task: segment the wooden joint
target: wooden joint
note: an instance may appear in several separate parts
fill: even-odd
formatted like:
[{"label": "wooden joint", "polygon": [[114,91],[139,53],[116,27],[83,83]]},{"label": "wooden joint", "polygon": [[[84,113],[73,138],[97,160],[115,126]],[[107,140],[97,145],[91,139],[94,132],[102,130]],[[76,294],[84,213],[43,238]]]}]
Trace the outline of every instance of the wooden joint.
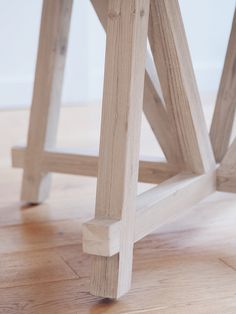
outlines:
[{"label": "wooden joint", "polygon": [[[182,215],[193,206],[216,190],[216,174],[214,170],[209,173],[197,176],[190,173],[181,173],[153,188],[141,194],[137,198],[137,205],[135,219],[134,243],[138,241],[163,225],[173,220]],[[97,219],[97,218],[83,225],[83,248],[86,253],[103,256],[112,256],[118,253],[120,249],[120,238],[122,225],[122,221],[107,219]]]},{"label": "wooden joint", "polygon": [[83,226],[82,230],[83,236],[83,249],[86,253],[94,255],[105,256],[113,256],[118,252],[120,244],[120,239],[121,223],[119,220],[105,219],[94,219],[82,225]]}]

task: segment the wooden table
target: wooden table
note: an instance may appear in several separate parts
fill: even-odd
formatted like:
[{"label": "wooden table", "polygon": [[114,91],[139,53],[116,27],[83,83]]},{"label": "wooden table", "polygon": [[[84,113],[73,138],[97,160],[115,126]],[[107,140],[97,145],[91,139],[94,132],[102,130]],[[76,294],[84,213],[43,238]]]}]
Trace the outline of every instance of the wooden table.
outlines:
[{"label": "wooden table", "polygon": [[[234,20],[210,134],[208,135],[179,7],[177,0],[91,0],[94,7],[107,35],[103,104],[100,147],[99,157],[58,152],[55,148],[55,142],[58,120],[62,85],[72,5],[73,0],[44,0],[33,100],[31,112],[27,146],[13,148],[13,165],[24,169],[22,188],[22,199],[30,203],[41,203],[47,198],[50,185],[50,172],[56,172],[98,176],[95,218],[83,226],[83,247],[85,252],[94,255],[91,279],[91,293],[103,297],[118,298],[129,290],[131,281],[133,250],[133,244],[183,211],[217,190],[236,192],[236,169],[234,159],[236,152],[236,140],[229,146],[235,111],[235,95],[236,17]],[[143,160],[139,162],[139,144],[142,107],[167,160]],[[137,197],[137,180],[159,185]],[[145,72],[145,64],[147,52],[147,37],[150,44],[152,57],[148,56],[149,61]],[[160,89],[155,80],[155,72],[159,75]]]}]

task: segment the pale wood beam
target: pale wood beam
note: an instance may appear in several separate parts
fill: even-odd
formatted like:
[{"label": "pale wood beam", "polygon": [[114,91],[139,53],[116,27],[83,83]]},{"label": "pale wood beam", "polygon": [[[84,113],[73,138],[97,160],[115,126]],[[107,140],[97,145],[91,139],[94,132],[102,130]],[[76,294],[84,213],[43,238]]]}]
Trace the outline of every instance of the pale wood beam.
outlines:
[{"label": "pale wood beam", "polygon": [[149,40],[157,70],[168,114],[177,136],[175,150],[180,148],[179,157],[179,164],[183,167],[197,174],[201,174],[214,168],[215,164],[214,158],[209,138],[194,74],[184,28],[179,7],[177,0],[151,0],[149,28]]},{"label": "pale wood beam", "polygon": [[[42,155],[41,166],[41,171],[44,173],[51,173],[49,172],[88,176],[97,177],[98,171],[98,157],[95,152],[87,151],[71,151],[67,150],[54,149],[54,150],[44,151]],[[157,160],[156,158],[144,157],[141,156],[141,160],[139,162],[139,181],[152,184],[158,184],[164,181],[177,174],[178,171],[173,165],[169,164],[162,160]],[[23,168],[26,148],[17,146],[19,147],[13,147],[12,152],[12,163],[13,167],[19,168]]]},{"label": "pale wood beam", "polygon": [[219,89],[217,97],[216,104],[211,127],[210,132],[210,136],[215,156],[217,162],[221,162],[225,155],[227,151],[229,144],[235,117],[236,99],[236,70],[235,66],[236,62],[236,12],[235,10],[232,26],[229,42],[228,46],[222,75]]},{"label": "pale wood beam", "polygon": [[157,92],[151,79],[147,71],[146,70],[145,77],[144,98],[143,109],[144,113],[157,140],[168,162],[174,164],[177,168],[178,163],[178,159],[175,141],[175,137],[172,133],[172,127],[170,126],[170,122],[161,98]]},{"label": "pale wood beam", "polygon": [[95,218],[101,218],[122,219],[122,235],[120,239],[120,248],[119,253],[111,257],[96,256],[93,261],[90,290],[92,294],[112,298],[118,298],[130,289],[132,272],[134,223],[138,173],[139,146],[141,126],[146,52],[147,46],[147,34],[149,11],[149,0],[110,0],[108,6],[107,37],[104,86],[99,161]]},{"label": "pale wood beam", "polygon": [[24,169],[22,187],[22,200],[33,203],[43,202],[48,195],[50,184],[50,175],[41,171],[41,162],[42,154],[45,148],[49,148],[55,145],[58,121],[62,87],[65,62],[72,6],[73,0],[44,0],[43,5],[39,43],[32,107],[31,108],[27,147],[24,162]]}]

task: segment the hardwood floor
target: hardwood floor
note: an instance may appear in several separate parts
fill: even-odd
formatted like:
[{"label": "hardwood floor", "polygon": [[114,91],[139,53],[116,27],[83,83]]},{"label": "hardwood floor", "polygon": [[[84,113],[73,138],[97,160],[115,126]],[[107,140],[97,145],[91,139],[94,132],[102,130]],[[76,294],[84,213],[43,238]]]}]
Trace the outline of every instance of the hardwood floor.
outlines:
[{"label": "hardwood floor", "polygon": [[[184,313],[221,314],[236,314],[236,194],[216,193],[175,221],[165,226],[136,244],[134,254],[134,266],[132,290],[118,301],[114,302],[93,297],[88,293],[89,287],[90,257],[82,253],[81,238],[81,224],[93,216],[94,208],[96,180],[93,178],[65,175],[55,175],[49,201],[39,206],[30,207],[19,201],[21,171],[10,167],[10,147],[25,138],[28,121],[28,111],[0,112],[1,137],[0,142],[0,314],[7,314],[54,314],[66,314],[70,313],[87,314],[147,314],[180,314]],[[58,141],[58,145],[98,149],[99,111],[95,106],[62,109]],[[153,136],[150,141],[145,141],[150,132],[144,120],[142,138],[142,153],[155,155],[159,153]],[[146,189],[149,185],[139,185],[139,191]]]}]

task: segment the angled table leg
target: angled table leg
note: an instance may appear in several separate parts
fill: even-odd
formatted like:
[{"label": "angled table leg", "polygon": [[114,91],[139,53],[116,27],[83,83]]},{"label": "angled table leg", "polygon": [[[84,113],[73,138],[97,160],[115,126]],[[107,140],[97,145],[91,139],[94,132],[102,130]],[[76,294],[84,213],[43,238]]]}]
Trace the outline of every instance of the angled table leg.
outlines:
[{"label": "angled table leg", "polygon": [[145,64],[147,40],[147,30],[149,11],[149,0],[134,0],[130,1],[124,0],[110,0],[108,12],[107,40],[102,119],[99,166],[98,175],[96,207],[96,218],[106,217],[108,219],[122,219],[121,245],[119,253],[111,257],[95,256],[93,261],[91,284],[91,293],[97,295],[105,297],[116,298],[128,291],[131,283],[134,229],[136,190],[138,175],[138,167],[140,134]]},{"label": "angled table leg", "polygon": [[159,95],[147,71],[146,71],[145,75],[144,96],[143,111],[150,126],[163,152],[168,163],[175,165],[176,169],[178,169],[178,159],[179,154],[178,147],[176,144],[176,136],[173,128],[171,125],[170,120],[165,107],[162,100]]},{"label": "angled table leg", "polygon": [[22,188],[22,200],[33,203],[38,203],[44,201],[48,194],[50,179],[49,174],[42,171],[41,164],[42,154],[45,148],[49,148],[55,145],[57,127],[62,86],[69,28],[72,5],[72,0],[44,0],[43,6],[39,44],[33,99],[30,117],[30,121],[28,135],[28,140],[24,164],[24,170]]},{"label": "angled table leg", "polygon": [[236,12],[235,10],[233,21],[230,37],[225,60],[222,76],[219,89],[214,113],[210,133],[210,135],[214,153],[217,162],[221,162],[221,161],[226,153],[229,145],[231,133],[232,133],[233,123],[235,118],[236,100],[236,73],[235,69],[236,55]]},{"label": "angled table leg", "polygon": [[197,88],[185,33],[180,11],[179,5],[177,0],[151,0],[149,27],[149,40],[157,70],[168,114],[175,129],[180,150],[179,162],[184,168],[197,174],[200,174],[214,168],[215,164],[212,150]]}]

